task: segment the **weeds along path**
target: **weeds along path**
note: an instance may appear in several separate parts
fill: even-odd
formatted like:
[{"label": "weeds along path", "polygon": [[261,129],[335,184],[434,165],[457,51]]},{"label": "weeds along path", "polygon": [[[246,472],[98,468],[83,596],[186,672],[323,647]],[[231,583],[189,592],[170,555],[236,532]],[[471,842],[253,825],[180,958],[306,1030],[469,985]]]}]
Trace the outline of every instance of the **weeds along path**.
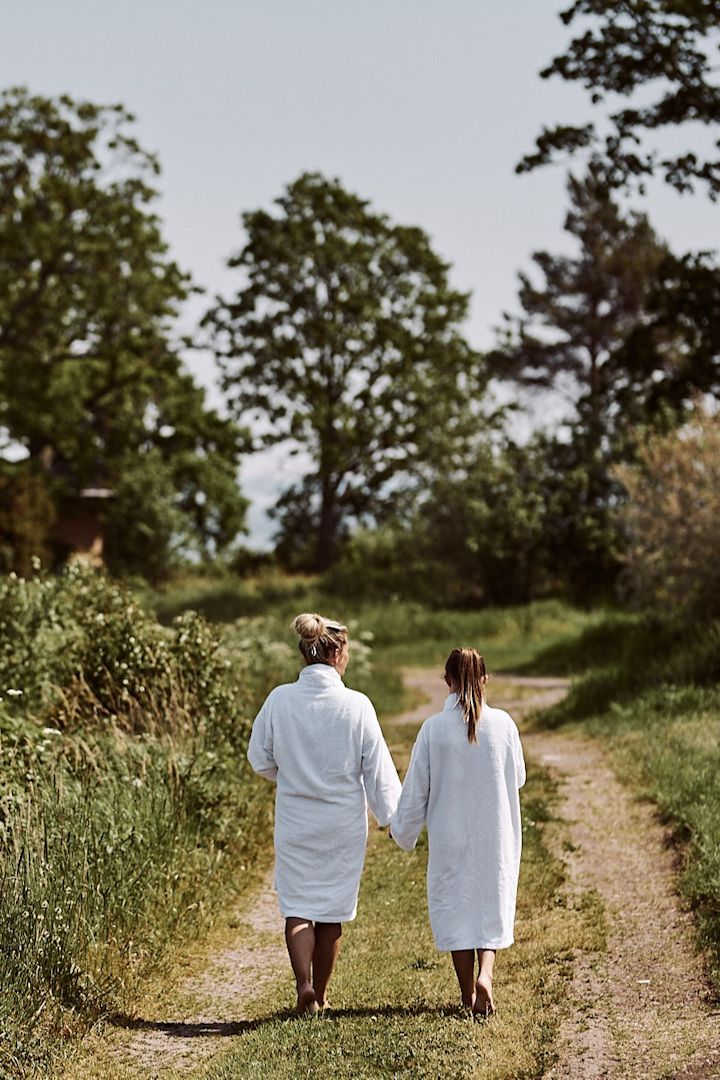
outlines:
[{"label": "weeds along path", "polygon": [[283,936],[283,926],[269,873],[223,931],[220,946],[212,940],[195,956],[188,955],[183,962],[188,972],[165,992],[153,989],[154,1005],[145,1009],[142,1016],[107,1026],[103,1034],[89,1037],[84,1054],[70,1065],[64,1075],[67,1080],[149,1080],[161,1077],[166,1080],[196,1072],[226,1050],[253,1023],[246,1006],[280,977],[286,982],[287,961]]}]

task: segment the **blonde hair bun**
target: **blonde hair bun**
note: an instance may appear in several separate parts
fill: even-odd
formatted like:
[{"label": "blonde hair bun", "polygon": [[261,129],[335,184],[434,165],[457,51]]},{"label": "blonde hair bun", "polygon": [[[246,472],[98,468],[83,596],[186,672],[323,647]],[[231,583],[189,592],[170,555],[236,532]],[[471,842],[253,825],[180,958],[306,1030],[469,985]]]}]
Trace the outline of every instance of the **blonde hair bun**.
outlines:
[{"label": "blonde hair bun", "polygon": [[302,641],[314,642],[324,635],[327,628],[327,622],[323,617],[317,613],[301,613],[293,620],[292,627],[294,631]]}]

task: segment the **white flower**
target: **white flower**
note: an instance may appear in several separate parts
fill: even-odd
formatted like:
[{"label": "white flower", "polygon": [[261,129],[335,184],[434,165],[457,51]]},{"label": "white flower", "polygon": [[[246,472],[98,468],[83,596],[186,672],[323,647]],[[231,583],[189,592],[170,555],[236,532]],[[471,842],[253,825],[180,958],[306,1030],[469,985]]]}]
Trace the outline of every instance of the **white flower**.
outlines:
[{"label": "white flower", "polygon": [[7,695],[11,697],[19,697],[23,695],[23,691],[19,689],[7,688],[6,691]]}]

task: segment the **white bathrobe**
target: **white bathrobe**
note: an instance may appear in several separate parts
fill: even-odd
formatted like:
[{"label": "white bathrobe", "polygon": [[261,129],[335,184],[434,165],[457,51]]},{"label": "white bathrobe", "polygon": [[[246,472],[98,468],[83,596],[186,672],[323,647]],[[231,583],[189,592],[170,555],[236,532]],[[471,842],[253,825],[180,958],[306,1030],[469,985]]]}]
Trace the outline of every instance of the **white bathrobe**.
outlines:
[{"label": "white bathrobe", "polygon": [[345,687],[337,670],[320,662],[304,667],[295,683],[278,686],[269,695],[254,722],[248,750],[249,763],[257,773],[277,782],[275,809],[275,883],[282,915],[332,923],[354,920],[368,832],[367,804],[381,825],[387,825],[397,805],[401,786],[371,701],[364,695]]},{"label": "white bathrobe", "polygon": [[521,846],[519,789],[525,782],[525,768],[518,730],[507,712],[484,705],[477,729],[477,746],[468,742],[467,731],[456,694],[448,695],[443,712],[427,718],[417,736],[399,804],[391,822],[391,832],[398,845],[407,850],[413,849],[423,825],[427,822],[429,845],[427,883],[430,920],[437,947],[441,950],[498,949],[511,945],[514,939],[514,921]]}]

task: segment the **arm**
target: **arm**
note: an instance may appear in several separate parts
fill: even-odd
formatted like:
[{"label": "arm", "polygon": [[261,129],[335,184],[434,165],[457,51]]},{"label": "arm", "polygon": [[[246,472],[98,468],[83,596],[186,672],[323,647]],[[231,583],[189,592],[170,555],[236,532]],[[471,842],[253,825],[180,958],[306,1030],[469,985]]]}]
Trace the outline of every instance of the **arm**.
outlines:
[{"label": "arm", "polygon": [[397,810],[391,821],[391,833],[397,844],[406,851],[414,848],[421,830],[426,820],[430,789],[430,770],[429,751],[425,729],[422,728],[417,738],[412,753],[409,768],[403,784],[402,793]]},{"label": "arm", "polygon": [[363,720],[362,761],[362,775],[367,799],[371,810],[381,826],[387,825],[397,805],[401,789],[401,784],[372,704],[368,700]]},{"label": "arm", "polygon": [[248,747],[247,756],[251,766],[256,773],[272,781],[276,780],[278,770],[273,754],[273,732],[271,720],[272,704],[271,706],[271,694],[266,700],[254,721]]},{"label": "arm", "polygon": [[516,728],[515,737],[515,745],[514,752],[517,783],[518,789],[523,787],[526,781],[526,770],[523,752],[519,734]]}]

